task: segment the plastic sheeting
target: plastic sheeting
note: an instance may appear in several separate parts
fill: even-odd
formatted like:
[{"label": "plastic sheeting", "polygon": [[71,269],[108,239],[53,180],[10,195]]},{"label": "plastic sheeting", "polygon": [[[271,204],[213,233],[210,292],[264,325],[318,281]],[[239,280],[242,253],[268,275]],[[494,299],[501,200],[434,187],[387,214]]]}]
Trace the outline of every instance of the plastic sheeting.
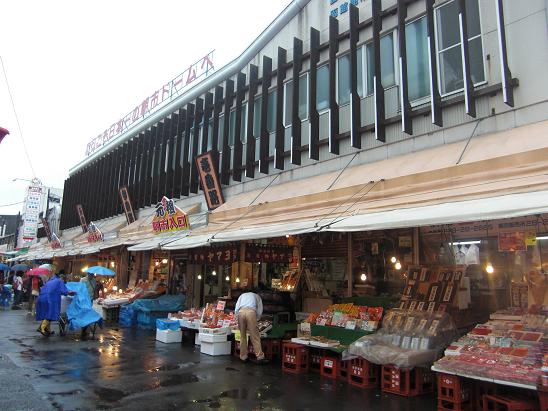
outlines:
[{"label": "plastic sheeting", "polygon": [[350,355],[359,356],[375,364],[384,365],[394,365],[403,369],[407,369],[419,366],[429,366],[442,355],[443,351],[454,339],[457,335],[457,330],[451,318],[447,313],[439,312],[430,313],[426,311],[409,311],[397,309],[393,309],[386,314],[383,323],[383,328],[375,334],[362,337],[350,345],[346,354]]},{"label": "plastic sheeting", "polygon": [[176,312],[184,309],[185,299],[183,295],[166,295],[155,299],[137,299],[134,303],[130,304],[131,308],[136,311],[149,312],[159,311],[168,312]]},{"label": "plastic sheeting", "polygon": [[66,312],[69,322],[69,330],[76,330],[97,322],[102,325],[102,318],[92,307],[92,305],[86,285],[84,283],[76,282],[68,282],[66,286],[68,290],[76,292],[76,295],[72,296],[72,301],[68,307]]}]

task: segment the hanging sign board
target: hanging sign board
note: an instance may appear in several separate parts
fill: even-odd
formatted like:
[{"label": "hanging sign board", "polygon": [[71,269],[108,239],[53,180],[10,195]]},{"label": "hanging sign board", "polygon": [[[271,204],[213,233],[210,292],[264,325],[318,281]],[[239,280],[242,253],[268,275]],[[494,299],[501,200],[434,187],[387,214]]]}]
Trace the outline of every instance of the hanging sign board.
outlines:
[{"label": "hanging sign board", "polygon": [[224,246],[222,247],[203,247],[189,250],[189,263],[200,264],[229,264],[237,261],[239,250],[237,246]]},{"label": "hanging sign board", "polygon": [[46,218],[41,218],[41,222],[42,222],[45,233],[48,240],[48,242],[50,242],[51,244],[52,239],[52,235],[49,223]]},{"label": "hanging sign board", "polygon": [[83,232],[86,233],[88,230],[86,219],[84,213],[83,207],[81,204],[77,204],[76,207],[76,209],[81,226]]},{"label": "hanging sign board", "polygon": [[95,224],[95,223],[91,222],[88,226],[88,230],[87,241],[91,243],[102,241],[103,241],[103,234]]},{"label": "hanging sign board", "polygon": [[128,187],[124,186],[119,189],[119,192],[127,222],[128,226],[129,225],[137,220],[136,219],[135,213],[132,206],[131,200],[129,196]]},{"label": "hanging sign board", "polygon": [[511,233],[499,233],[498,241],[498,245],[499,251],[503,252],[506,251],[510,252],[521,251],[526,251],[525,232],[513,232]]},{"label": "hanging sign board", "polygon": [[61,243],[59,239],[55,233],[52,233],[50,245],[52,249],[57,249],[61,248]]},{"label": "hanging sign board", "polygon": [[196,157],[196,166],[198,170],[202,186],[208,207],[209,211],[215,209],[224,204],[224,200],[220,184],[219,184],[217,171],[214,164],[211,151]]},{"label": "hanging sign board", "polygon": [[164,196],[161,201],[156,206],[155,215],[152,222],[152,226],[154,234],[159,234],[168,232],[172,232],[189,229],[190,225],[187,215],[180,208],[175,205],[173,200]]}]

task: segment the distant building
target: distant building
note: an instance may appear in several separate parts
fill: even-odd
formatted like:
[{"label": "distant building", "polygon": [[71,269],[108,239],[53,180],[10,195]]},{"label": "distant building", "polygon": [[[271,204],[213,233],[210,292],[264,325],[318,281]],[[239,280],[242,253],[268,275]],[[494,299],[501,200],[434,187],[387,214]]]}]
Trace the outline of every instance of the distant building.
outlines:
[{"label": "distant building", "polygon": [[19,213],[15,215],[0,215],[0,252],[5,251],[9,251],[14,249],[17,236],[17,231],[21,217]]}]

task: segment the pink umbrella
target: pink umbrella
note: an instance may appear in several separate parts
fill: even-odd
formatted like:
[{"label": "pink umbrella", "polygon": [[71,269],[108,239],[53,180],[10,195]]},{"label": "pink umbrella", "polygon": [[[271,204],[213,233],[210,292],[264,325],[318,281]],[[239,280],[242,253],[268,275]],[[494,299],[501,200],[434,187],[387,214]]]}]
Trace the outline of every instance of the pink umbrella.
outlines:
[{"label": "pink umbrella", "polygon": [[50,271],[48,269],[44,268],[36,268],[29,270],[27,273],[28,276],[44,276],[42,275],[48,276],[50,275]]}]

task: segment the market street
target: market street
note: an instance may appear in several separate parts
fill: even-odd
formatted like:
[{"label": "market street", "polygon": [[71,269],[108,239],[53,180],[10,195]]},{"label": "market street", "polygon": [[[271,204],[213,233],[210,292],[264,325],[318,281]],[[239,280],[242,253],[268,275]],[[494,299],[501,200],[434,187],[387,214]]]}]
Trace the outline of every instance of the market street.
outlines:
[{"label": "market street", "polygon": [[[94,341],[80,341],[75,334],[63,338],[56,335],[46,340],[35,331],[37,324],[22,311],[0,311],[1,334],[0,354],[16,367],[0,367],[0,409],[7,411],[24,409],[45,410],[49,409],[70,410],[114,409],[215,409],[352,410],[361,409],[422,410],[435,409],[435,400],[432,396],[422,399],[411,399],[354,388],[346,384],[324,380],[313,374],[298,376],[283,374],[279,365],[256,366],[242,363],[233,357],[212,357],[200,354],[194,347],[156,342],[151,331],[105,328]],[[23,386],[30,382],[34,388],[23,392]]]}]

